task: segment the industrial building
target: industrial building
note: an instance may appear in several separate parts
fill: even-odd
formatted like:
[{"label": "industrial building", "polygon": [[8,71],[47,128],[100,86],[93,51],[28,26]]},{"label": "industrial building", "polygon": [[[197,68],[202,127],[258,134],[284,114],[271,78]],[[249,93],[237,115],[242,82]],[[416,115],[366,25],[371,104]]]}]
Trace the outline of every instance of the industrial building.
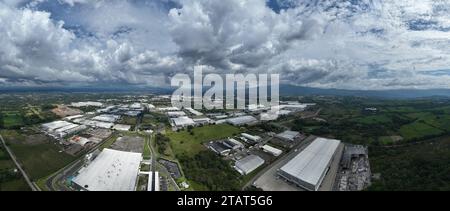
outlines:
[{"label": "industrial building", "polygon": [[172,118],[177,117],[187,116],[186,115],[186,113],[182,111],[169,111],[171,112],[167,112],[167,116]]},{"label": "industrial building", "polygon": [[318,190],[323,180],[329,169],[332,160],[336,153],[337,149],[341,142],[339,140],[320,138],[316,138],[313,142],[278,170],[278,175],[290,182],[291,182],[307,190],[316,191]]},{"label": "industrial building", "polygon": [[265,145],[261,147],[262,150],[267,153],[271,154],[276,157],[277,157],[282,154],[283,151],[281,150],[268,145]]},{"label": "industrial building", "polygon": [[194,126],[195,124],[195,122],[190,118],[186,116],[181,116],[183,117],[173,118],[171,119],[172,125],[175,129],[179,129],[184,128],[188,126]]},{"label": "industrial building", "polygon": [[103,105],[103,103],[97,102],[93,102],[90,101],[86,102],[77,102],[71,103],[71,106],[74,107],[102,107]]},{"label": "industrial building", "polygon": [[201,116],[204,114],[200,112],[191,108],[186,108],[187,111],[196,116]]},{"label": "industrial building", "polygon": [[83,125],[80,125],[64,121],[55,121],[53,122],[47,123],[42,125],[42,129],[46,132],[45,133],[55,138],[64,138],[64,137],[81,131],[87,129],[87,127]]},{"label": "industrial building", "polygon": [[245,133],[241,133],[241,135],[245,138],[253,141],[258,142],[261,140],[261,137],[252,135]]},{"label": "industrial building", "polygon": [[179,111],[180,109],[176,107],[160,107],[162,108],[157,108],[158,111],[166,112],[169,111]]},{"label": "industrial building", "polygon": [[90,140],[84,137],[79,136],[75,136],[73,137],[68,141],[71,143],[77,144],[82,146],[84,147],[87,143],[91,142]]},{"label": "industrial building", "polygon": [[120,116],[116,115],[102,114],[104,115],[102,115],[97,116],[93,118],[91,119],[97,121],[108,122],[113,123],[120,119]]},{"label": "industrial building", "polygon": [[113,127],[114,125],[114,123],[107,122],[95,121],[89,120],[85,120],[81,122],[82,124],[97,128],[102,128],[109,129]]},{"label": "industrial building", "polygon": [[194,121],[196,125],[206,125],[214,123],[214,121],[209,118],[196,118],[192,120]]},{"label": "industrial building", "polygon": [[213,151],[220,155],[224,156],[228,155],[231,151],[231,148],[225,145],[221,142],[219,141],[215,141],[217,142],[211,142],[208,147]]},{"label": "industrial building", "polygon": [[155,172],[151,171],[148,176],[149,176],[147,187],[147,191],[160,191],[160,183],[159,172]]},{"label": "industrial building", "polygon": [[127,111],[123,114],[127,116],[135,117],[139,116],[142,112],[142,111],[137,110],[133,110],[131,111]]},{"label": "industrial building", "polygon": [[115,130],[122,131],[129,131],[131,129],[131,125],[117,124],[113,126],[114,131]]},{"label": "industrial building", "polygon": [[72,181],[76,187],[81,190],[94,191],[134,191],[135,189],[139,171],[140,164],[142,160],[142,153],[125,152],[105,148],[87,167],[83,167],[74,178]]},{"label": "industrial building", "polygon": [[255,117],[251,116],[247,115],[249,116],[241,116],[227,119],[226,121],[230,124],[235,126],[239,126],[248,124],[252,124],[258,122],[258,121]]},{"label": "industrial building", "polygon": [[265,162],[263,159],[256,155],[250,155],[248,156],[243,158],[235,162],[235,166],[234,167],[237,171],[243,175],[246,175],[252,172],[259,167],[265,163]]},{"label": "industrial building", "polygon": [[232,138],[229,138],[229,139],[222,141],[224,142],[222,143],[233,150],[242,149],[244,148],[244,145],[240,142]]},{"label": "industrial building", "polygon": [[287,130],[288,131],[285,131],[276,135],[277,138],[281,139],[286,141],[293,142],[298,138],[299,138],[301,134],[300,133],[295,131],[291,131]]}]

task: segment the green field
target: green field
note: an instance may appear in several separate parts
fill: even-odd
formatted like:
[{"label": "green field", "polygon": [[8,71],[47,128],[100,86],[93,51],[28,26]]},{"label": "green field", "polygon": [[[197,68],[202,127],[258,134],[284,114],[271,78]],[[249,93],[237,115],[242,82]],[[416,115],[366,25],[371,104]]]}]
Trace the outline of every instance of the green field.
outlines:
[{"label": "green field", "polygon": [[25,139],[24,135],[20,134],[15,131],[0,131],[9,146],[14,153],[26,172],[28,173],[32,180],[36,181],[40,178],[44,177],[53,173],[76,159],[76,158],[64,153],[65,152],[59,152],[62,150],[56,145],[48,141],[44,143],[31,144],[25,143]]},{"label": "green field", "polygon": [[[21,191],[30,190],[24,179],[22,177],[19,172],[15,173],[13,173],[15,168],[16,168],[14,164],[5,150],[0,146],[0,191]],[[8,176],[11,174],[15,176]]]},{"label": "green field", "polygon": [[392,122],[391,118],[386,115],[373,115],[369,116],[361,117],[353,119],[353,121],[364,124],[379,124],[392,123]]},{"label": "green field", "polygon": [[23,125],[23,121],[22,117],[20,113],[3,113],[3,126],[6,128],[19,127]]},{"label": "green field", "polygon": [[374,180],[372,185],[368,190],[390,190],[403,191],[407,190],[414,191],[437,190],[450,190],[449,176],[450,174],[450,136],[432,139],[418,144],[392,148],[378,147],[373,147],[369,149],[369,155],[372,172],[381,174],[381,180]]},{"label": "green field", "polygon": [[444,131],[441,130],[427,124],[420,122],[415,122],[410,124],[402,126],[399,131],[402,137],[406,139],[406,140],[410,140],[423,138],[429,136],[438,135],[443,133]]},{"label": "green field", "polygon": [[201,151],[206,149],[202,144],[209,141],[230,137],[241,132],[239,128],[226,124],[222,124],[218,125],[214,125],[199,127],[193,129],[193,135],[186,131],[176,132],[170,132],[166,135],[170,138],[172,150],[175,155],[179,155],[184,154],[191,156],[196,154]]},{"label": "green field", "polygon": [[132,125],[136,125],[136,117],[123,116],[119,121],[119,124]]}]

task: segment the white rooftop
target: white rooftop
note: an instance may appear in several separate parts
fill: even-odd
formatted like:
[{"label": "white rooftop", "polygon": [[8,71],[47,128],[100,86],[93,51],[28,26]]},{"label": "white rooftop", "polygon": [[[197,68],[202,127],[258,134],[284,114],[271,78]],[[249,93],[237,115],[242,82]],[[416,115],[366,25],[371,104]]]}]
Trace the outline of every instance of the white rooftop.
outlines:
[{"label": "white rooftop", "polygon": [[186,116],[186,113],[182,111],[171,111],[167,113],[168,116],[173,117]]},{"label": "white rooftop", "polygon": [[73,182],[90,191],[134,191],[139,170],[140,163],[142,160],[142,154],[140,153],[126,152],[109,149],[104,149],[95,160],[86,167],[80,170],[79,174],[73,180]]},{"label": "white rooftop", "polygon": [[268,145],[266,145],[262,146],[262,148],[263,150],[268,152],[274,155],[274,156],[278,156],[282,154],[280,153],[284,152],[281,150]]},{"label": "white rooftop", "polygon": [[331,160],[334,154],[340,143],[340,141],[338,140],[322,138],[316,138],[313,142],[281,168],[282,171],[298,179],[318,187]]},{"label": "white rooftop", "polygon": [[236,117],[227,119],[227,122],[233,125],[241,125],[255,122],[258,120],[255,117],[251,116],[239,116],[241,117]]},{"label": "white rooftop", "polygon": [[256,169],[260,166],[264,164],[265,161],[263,159],[256,155],[250,155],[248,156],[243,158],[235,162],[235,168],[243,174],[247,174],[250,173]]},{"label": "white rooftop", "polygon": [[131,129],[131,125],[117,124],[113,126],[113,129],[121,131],[129,131]]},{"label": "white rooftop", "polygon": [[104,115],[100,115],[93,118],[92,120],[100,121],[105,122],[115,122],[121,117],[117,115],[102,114]]},{"label": "white rooftop", "polygon": [[200,112],[191,108],[186,108],[186,110],[190,112],[190,113],[194,115],[199,116],[203,115],[204,114]]},{"label": "white rooftop", "polygon": [[291,131],[287,130],[288,131],[285,131],[276,135],[276,136],[280,138],[285,139],[292,141],[301,133],[295,131]]},{"label": "white rooftop", "polygon": [[176,118],[172,118],[172,120],[176,126],[182,126],[195,125],[195,123],[191,118],[184,116]]}]

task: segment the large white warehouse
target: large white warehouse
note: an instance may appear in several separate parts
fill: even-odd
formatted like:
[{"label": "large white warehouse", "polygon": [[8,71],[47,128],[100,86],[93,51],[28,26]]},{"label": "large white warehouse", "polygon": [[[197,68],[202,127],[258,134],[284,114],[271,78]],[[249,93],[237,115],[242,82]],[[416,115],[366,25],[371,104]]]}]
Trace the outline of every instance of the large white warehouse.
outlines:
[{"label": "large white warehouse", "polygon": [[79,186],[82,190],[95,191],[134,191],[139,171],[140,164],[142,160],[142,154],[138,153],[119,151],[106,148],[88,166],[81,169],[78,174],[72,181]]},{"label": "large white warehouse", "polygon": [[278,172],[279,175],[285,179],[305,189],[313,191],[317,191],[322,183],[323,179],[327,173],[331,162],[333,159],[333,157],[336,153],[338,147],[341,142],[339,140],[320,138],[316,138],[313,142],[281,168]]}]

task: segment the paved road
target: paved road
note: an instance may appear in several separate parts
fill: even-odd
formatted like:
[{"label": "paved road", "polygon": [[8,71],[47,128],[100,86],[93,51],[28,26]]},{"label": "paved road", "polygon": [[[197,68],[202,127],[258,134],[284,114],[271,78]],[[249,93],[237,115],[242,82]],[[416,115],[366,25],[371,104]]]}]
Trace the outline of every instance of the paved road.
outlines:
[{"label": "paved road", "polygon": [[15,164],[16,166],[19,170],[29,186],[32,190],[33,191],[39,191],[39,190],[31,180],[24,170],[23,170],[21,166],[18,162],[14,154],[13,153],[6,144],[6,143],[1,135],[0,134],[0,138],[2,142],[2,143],[4,146],[9,155]]},{"label": "paved road", "polygon": [[[180,191],[180,189],[177,183],[176,182],[170,174],[169,172],[164,166],[157,163],[157,155],[154,148],[153,147],[152,143],[151,145],[152,138],[156,138],[153,136],[149,136],[149,138],[148,145],[151,151],[152,157],[152,162],[151,167],[153,172],[157,171],[156,166],[157,164],[160,168],[160,171],[162,171],[166,174],[167,174],[176,190],[176,191]],[[153,182],[155,181],[154,174],[153,175]],[[151,186],[154,187],[154,184]],[[154,191],[153,189],[152,191]]]}]

